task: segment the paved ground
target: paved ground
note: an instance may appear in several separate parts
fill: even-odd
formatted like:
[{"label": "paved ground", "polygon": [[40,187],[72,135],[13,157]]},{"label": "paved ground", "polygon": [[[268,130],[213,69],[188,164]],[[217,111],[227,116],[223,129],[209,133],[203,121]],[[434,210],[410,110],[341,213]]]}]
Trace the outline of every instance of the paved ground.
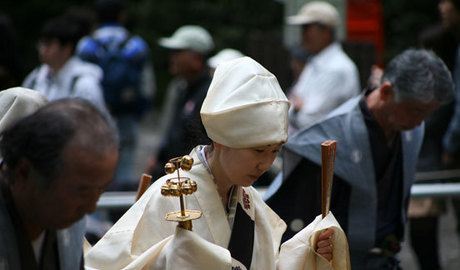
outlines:
[{"label": "paved ground", "polygon": [[[451,207],[449,207],[447,214],[442,217],[440,227],[440,236],[441,241],[440,245],[441,253],[441,261],[444,270],[460,270],[460,250],[459,237],[456,235],[455,230],[456,223],[452,213]],[[136,168],[136,174],[141,175],[146,164],[148,157],[157,146],[159,139],[159,130],[157,130],[157,121],[152,113],[145,118],[141,127],[141,131],[140,142],[137,153]],[[400,254],[403,269],[408,270],[415,270],[419,269],[417,264],[414,259],[410,246],[406,243],[404,243],[403,248]]]}]

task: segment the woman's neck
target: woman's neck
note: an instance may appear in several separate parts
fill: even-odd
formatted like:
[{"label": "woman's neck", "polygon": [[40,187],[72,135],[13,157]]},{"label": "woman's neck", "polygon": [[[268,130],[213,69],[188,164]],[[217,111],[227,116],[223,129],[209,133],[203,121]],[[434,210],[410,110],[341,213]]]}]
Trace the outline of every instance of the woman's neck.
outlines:
[{"label": "woman's neck", "polygon": [[222,166],[218,160],[218,157],[215,151],[210,147],[206,147],[204,152],[212,175],[213,175],[215,184],[216,184],[218,193],[220,196],[224,205],[227,205],[229,198],[229,191],[233,185],[228,177],[224,175]]}]

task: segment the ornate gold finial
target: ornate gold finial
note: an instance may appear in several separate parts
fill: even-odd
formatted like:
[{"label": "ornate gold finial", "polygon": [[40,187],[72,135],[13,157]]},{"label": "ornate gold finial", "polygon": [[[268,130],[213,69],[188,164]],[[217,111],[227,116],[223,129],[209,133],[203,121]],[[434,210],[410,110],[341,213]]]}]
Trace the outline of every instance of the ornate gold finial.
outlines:
[{"label": "ornate gold finial", "polygon": [[193,164],[193,158],[187,155],[186,156],[173,158],[165,165],[165,172],[168,174],[172,174],[177,171],[177,177],[169,178],[161,188],[161,194],[164,196],[168,196],[179,197],[181,210],[167,213],[165,217],[166,220],[179,222],[179,226],[188,230],[192,230],[192,220],[200,218],[202,214],[201,211],[185,209],[184,196],[192,194],[197,190],[197,186],[196,182],[187,177],[180,177],[179,168],[185,171],[190,171]]},{"label": "ornate gold finial", "polygon": [[171,174],[174,173],[174,172],[176,169],[175,165],[173,163],[169,162],[165,164],[165,171],[167,174]]}]

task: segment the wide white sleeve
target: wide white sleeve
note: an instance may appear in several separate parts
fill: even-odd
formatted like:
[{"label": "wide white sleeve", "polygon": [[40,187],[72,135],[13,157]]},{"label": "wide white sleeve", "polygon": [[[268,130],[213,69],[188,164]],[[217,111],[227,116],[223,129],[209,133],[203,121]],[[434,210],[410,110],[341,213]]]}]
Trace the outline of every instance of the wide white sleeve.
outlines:
[{"label": "wide white sleeve", "polygon": [[175,224],[164,220],[165,213],[174,210],[176,206],[170,197],[162,197],[159,191],[159,184],[155,182],[144,194],[112,227],[89,251],[85,257],[85,267],[88,269],[122,269],[144,255],[143,254],[153,246],[158,245],[165,239],[174,234]]},{"label": "wide white sleeve", "polygon": [[[174,270],[178,269],[199,270],[205,269],[222,270],[226,270],[230,269],[235,265],[239,266],[238,262],[232,260],[230,252],[226,249],[207,241],[192,231],[185,230],[179,227],[176,227],[175,233],[154,245],[149,248],[139,256],[133,260],[127,265],[121,268],[116,269],[129,270],[147,269],[150,270]],[[95,270],[100,268],[94,268],[90,266],[86,266],[86,270]],[[114,269],[109,267],[101,269]]]},{"label": "wide white sleeve", "polygon": [[[177,227],[174,235],[162,249],[158,256],[147,265],[146,269],[153,270],[173,270],[177,269],[200,270],[205,269],[226,270],[231,269],[233,264],[230,252],[226,249],[210,242],[204,239],[194,232]],[[140,268],[128,268],[125,270],[138,269]]]},{"label": "wide white sleeve", "polygon": [[[281,249],[277,264],[277,270],[347,270],[351,269],[350,262],[348,244],[345,234],[331,212],[323,219],[322,219],[321,215],[317,216],[314,221],[281,246]],[[331,228],[335,231],[332,237],[333,243],[333,258],[331,262],[329,262],[317,253],[315,251],[317,240],[322,231],[327,228]]]}]

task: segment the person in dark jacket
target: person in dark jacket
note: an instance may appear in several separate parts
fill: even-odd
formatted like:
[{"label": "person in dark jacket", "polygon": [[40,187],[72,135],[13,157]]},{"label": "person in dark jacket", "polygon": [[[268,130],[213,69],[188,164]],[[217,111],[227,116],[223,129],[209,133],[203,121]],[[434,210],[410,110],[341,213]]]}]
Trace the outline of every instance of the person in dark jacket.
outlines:
[{"label": "person in dark jacket", "polygon": [[208,90],[211,80],[206,62],[207,57],[214,47],[214,45],[211,35],[202,27],[194,25],[185,25],[176,30],[174,34],[170,37],[160,39],[160,45],[170,51],[170,73],[175,76],[174,83],[175,87],[170,87],[167,91],[173,91],[173,94],[167,93],[173,100],[167,101],[170,107],[167,114],[162,116],[167,123],[163,125],[166,131],[161,141],[159,149],[155,157],[152,157],[149,162],[148,169],[155,179],[164,174],[163,172],[164,164],[171,158],[187,154],[198,144],[207,144],[211,142],[207,137],[200,116],[200,109]]}]

